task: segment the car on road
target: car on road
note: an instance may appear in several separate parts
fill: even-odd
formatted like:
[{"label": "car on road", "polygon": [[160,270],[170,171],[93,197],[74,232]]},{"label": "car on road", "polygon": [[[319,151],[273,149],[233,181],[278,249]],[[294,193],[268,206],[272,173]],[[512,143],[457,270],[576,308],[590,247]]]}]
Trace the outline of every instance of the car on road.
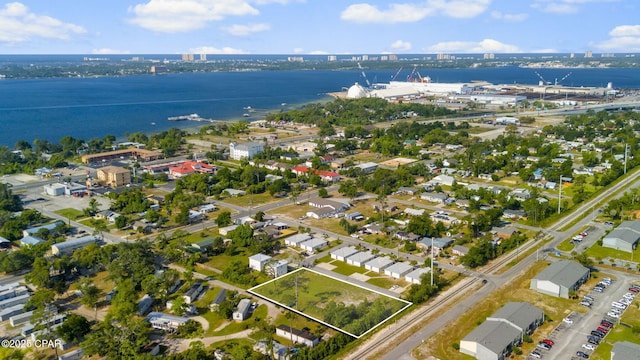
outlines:
[{"label": "car on road", "polygon": [[579,357],[584,359],[588,359],[589,357],[589,355],[581,351],[577,351],[576,354]]},{"label": "car on road", "polygon": [[595,346],[593,344],[585,343],[587,344],[582,344],[582,348],[584,348],[584,349],[592,351],[595,350]]}]

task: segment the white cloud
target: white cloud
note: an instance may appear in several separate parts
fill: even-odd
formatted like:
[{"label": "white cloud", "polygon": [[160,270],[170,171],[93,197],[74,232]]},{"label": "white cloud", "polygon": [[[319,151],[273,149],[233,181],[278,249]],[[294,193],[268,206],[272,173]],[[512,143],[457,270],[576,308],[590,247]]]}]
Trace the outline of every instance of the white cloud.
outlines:
[{"label": "white cloud", "polygon": [[434,16],[439,14],[450,17],[459,18],[469,18],[474,17],[484,12],[490,4],[492,0],[428,0],[424,3],[411,4],[409,3],[397,3],[391,4],[385,9],[379,9],[377,6],[366,3],[353,4],[347,7],[341,14],[341,19],[347,21],[358,23],[407,23],[419,21],[429,16]]},{"label": "white cloud", "polygon": [[101,48],[99,49],[94,49],[92,50],[92,54],[130,54],[131,52],[127,50],[121,50],[106,48]]},{"label": "white cloud", "polygon": [[506,22],[521,22],[527,19],[529,15],[526,13],[518,13],[516,14],[504,13],[497,11],[492,11],[491,14],[492,18],[505,21]]},{"label": "white cloud", "polygon": [[450,53],[516,53],[523,52],[516,46],[502,43],[493,39],[485,39],[479,42],[456,41],[444,42],[438,43],[427,48],[427,52],[435,52],[439,53],[443,52]]},{"label": "white cloud", "polygon": [[605,41],[589,44],[600,50],[618,52],[640,52],[640,25],[620,25],[611,30],[608,34],[612,37]]},{"label": "white cloud", "polygon": [[304,52],[304,49],[299,47],[295,48],[294,47],[293,51],[295,54],[299,54]]},{"label": "white cloud", "polygon": [[195,54],[248,54],[249,52],[239,49],[229,47],[225,47],[219,48],[207,46],[200,47],[189,49],[189,52]]},{"label": "white cloud", "polygon": [[398,40],[393,43],[392,43],[390,47],[395,50],[402,51],[408,51],[412,49],[412,45],[411,42],[409,42],[401,40]]},{"label": "white cloud", "polygon": [[533,8],[544,12],[558,14],[569,14],[576,13],[581,9],[577,6],[579,5],[591,3],[604,3],[615,2],[619,0],[536,0],[531,6]]},{"label": "white cloud", "polygon": [[620,25],[622,26],[617,26],[612,30],[609,33],[609,35],[614,37],[621,36],[640,36],[640,25]]},{"label": "white cloud", "polygon": [[325,51],[319,50],[314,50],[309,52],[310,55],[328,55],[329,53]]},{"label": "white cloud", "polygon": [[237,16],[258,15],[260,12],[245,0],[150,0],[146,3],[129,7],[129,12],[134,14],[134,18],[130,19],[129,22],[140,27],[151,30],[170,33],[177,32],[187,32],[204,27],[207,23],[221,20],[228,16]]},{"label": "white cloud", "polygon": [[38,38],[64,40],[70,40],[73,35],[86,33],[86,30],[81,26],[69,23],[65,23],[60,20],[47,16],[32,13],[24,4],[17,2],[5,4],[4,8],[0,8],[0,42],[12,44],[20,43]]},{"label": "white cloud", "polygon": [[246,36],[255,33],[270,30],[270,24],[261,23],[260,24],[238,25],[233,25],[225,27],[221,27],[222,30],[232,35],[239,36]]}]

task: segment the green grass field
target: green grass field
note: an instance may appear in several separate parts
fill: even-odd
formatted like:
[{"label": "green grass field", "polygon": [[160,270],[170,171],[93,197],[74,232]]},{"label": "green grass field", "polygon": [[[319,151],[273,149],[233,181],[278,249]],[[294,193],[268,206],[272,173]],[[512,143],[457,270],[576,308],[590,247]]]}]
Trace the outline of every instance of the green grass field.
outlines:
[{"label": "green grass field", "polygon": [[[250,289],[249,292],[267,299],[327,325],[356,337],[361,336],[398,312],[409,306],[408,302],[371,291],[366,289],[303,268],[269,282]],[[325,322],[327,315],[325,310],[334,303],[342,307],[367,307],[374,303],[381,303],[388,312],[388,316],[375,324],[352,333],[330,322]],[[349,324],[345,324],[343,328],[351,328]]]}]

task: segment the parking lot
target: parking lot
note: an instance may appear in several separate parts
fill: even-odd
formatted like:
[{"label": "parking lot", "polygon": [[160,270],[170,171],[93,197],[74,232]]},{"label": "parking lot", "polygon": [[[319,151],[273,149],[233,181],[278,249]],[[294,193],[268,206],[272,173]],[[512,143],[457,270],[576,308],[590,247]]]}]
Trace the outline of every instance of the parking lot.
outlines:
[{"label": "parking lot", "polygon": [[[584,314],[574,313],[566,317],[563,321],[563,330],[560,338],[566,339],[553,348],[553,359],[582,359],[589,358],[610,329],[617,324],[617,318],[607,315],[611,313],[612,303],[620,300],[628,291],[632,279],[628,276],[622,276],[617,280],[607,281],[603,280],[586,295],[577,300],[589,310]],[[603,275],[602,279],[607,278]]]}]

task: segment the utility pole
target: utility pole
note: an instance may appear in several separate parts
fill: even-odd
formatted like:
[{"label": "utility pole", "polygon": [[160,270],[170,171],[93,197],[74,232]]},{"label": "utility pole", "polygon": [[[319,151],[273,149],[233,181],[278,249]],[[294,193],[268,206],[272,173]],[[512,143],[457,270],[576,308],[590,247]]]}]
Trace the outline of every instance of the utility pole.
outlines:
[{"label": "utility pole", "polygon": [[560,214],[561,210],[561,201],[562,183],[562,175],[560,175],[559,191],[558,204],[558,214]]},{"label": "utility pole", "polygon": [[430,284],[433,289],[434,279],[434,270],[435,272],[434,265],[434,258],[433,239],[433,235],[431,238],[431,261],[431,275]]},{"label": "utility pole", "polygon": [[628,148],[627,150],[628,144],[625,143],[625,147],[624,160],[624,174],[626,174],[627,170],[627,156]]}]

